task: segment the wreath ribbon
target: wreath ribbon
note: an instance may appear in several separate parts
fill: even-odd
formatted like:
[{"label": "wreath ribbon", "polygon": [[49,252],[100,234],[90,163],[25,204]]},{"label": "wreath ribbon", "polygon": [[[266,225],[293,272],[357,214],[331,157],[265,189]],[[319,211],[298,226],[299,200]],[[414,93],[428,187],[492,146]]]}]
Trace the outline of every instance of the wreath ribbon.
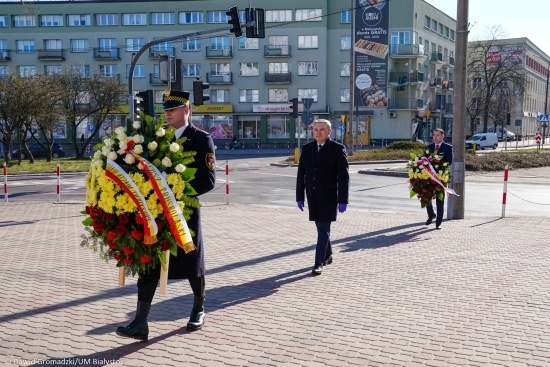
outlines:
[{"label": "wreath ribbon", "polygon": [[447,196],[451,194],[452,195],[460,196],[453,189],[446,187],[444,183],[440,181],[435,170],[431,164],[431,159],[427,157],[421,157],[419,160],[421,165],[424,166],[424,170],[432,180],[442,187]]}]

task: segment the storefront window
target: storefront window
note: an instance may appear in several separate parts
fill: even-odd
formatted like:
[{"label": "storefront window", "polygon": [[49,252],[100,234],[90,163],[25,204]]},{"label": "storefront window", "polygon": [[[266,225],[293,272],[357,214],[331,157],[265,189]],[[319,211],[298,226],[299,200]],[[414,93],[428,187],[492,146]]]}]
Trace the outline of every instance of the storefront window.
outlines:
[{"label": "storefront window", "polygon": [[243,116],[238,123],[238,139],[258,139],[260,134],[260,116]]},{"label": "storefront window", "polygon": [[210,116],[209,131],[213,139],[233,139],[233,123],[232,116],[227,116],[221,115],[219,116]]},{"label": "storefront window", "polygon": [[267,139],[278,139],[283,138],[287,139],[290,138],[290,133],[289,129],[290,125],[289,117],[285,116],[268,116],[267,121]]}]

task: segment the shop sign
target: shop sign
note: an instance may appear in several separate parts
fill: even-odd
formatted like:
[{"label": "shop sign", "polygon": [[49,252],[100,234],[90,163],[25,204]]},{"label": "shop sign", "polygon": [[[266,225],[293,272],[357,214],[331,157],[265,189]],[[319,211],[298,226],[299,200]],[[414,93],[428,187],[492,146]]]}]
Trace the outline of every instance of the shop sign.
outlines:
[{"label": "shop sign", "polygon": [[[290,107],[291,103],[290,102],[287,104],[271,104],[267,105],[259,104],[253,105],[253,112],[256,113],[291,113],[292,111]],[[298,104],[298,110],[299,112],[303,112],[303,104]]]}]

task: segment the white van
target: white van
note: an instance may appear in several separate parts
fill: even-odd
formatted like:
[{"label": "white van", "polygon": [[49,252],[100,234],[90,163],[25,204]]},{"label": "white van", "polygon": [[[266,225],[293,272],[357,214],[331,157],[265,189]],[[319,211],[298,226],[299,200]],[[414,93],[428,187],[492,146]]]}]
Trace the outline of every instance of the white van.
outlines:
[{"label": "white van", "polygon": [[496,150],[498,146],[498,141],[497,134],[493,133],[479,133],[470,137],[466,142],[466,149],[472,149],[474,144],[476,145],[476,149],[481,150],[485,148],[492,148]]}]

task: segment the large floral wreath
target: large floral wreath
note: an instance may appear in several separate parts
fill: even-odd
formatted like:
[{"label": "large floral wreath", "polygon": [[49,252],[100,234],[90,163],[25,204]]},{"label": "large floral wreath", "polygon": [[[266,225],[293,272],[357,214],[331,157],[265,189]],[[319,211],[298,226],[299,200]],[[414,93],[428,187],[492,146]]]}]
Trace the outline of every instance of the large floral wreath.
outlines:
[{"label": "large floral wreath", "polygon": [[434,152],[432,153],[426,148],[426,156],[418,156],[414,153],[410,153],[410,159],[407,165],[409,178],[409,182],[410,198],[416,196],[420,201],[422,207],[426,206],[436,197],[442,200],[447,193],[455,193],[452,189],[447,188],[450,175],[450,168],[448,162],[442,162],[442,156]]},{"label": "large floral wreath", "polygon": [[126,128],[119,127],[110,136],[94,147],[94,153],[89,173],[85,177],[86,188],[86,208],[85,212],[88,216],[83,222],[86,233],[82,235],[82,246],[97,252],[103,260],[115,259],[118,267],[126,266],[126,274],[145,273],[159,266],[165,266],[166,259],[165,250],[175,255],[179,246],[187,252],[195,249],[186,223],[193,209],[198,207],[199,203],[193,197],[197,194],[190,183],[197,169],[185,167],[193,162],[196,152],[183,150],[183,143],[186,138],[175,139],[175,129],[171,127],[163,127],[164,123],[163,119],[155,119],[145,116],[142,122],[135,121],[127,134]]}]

